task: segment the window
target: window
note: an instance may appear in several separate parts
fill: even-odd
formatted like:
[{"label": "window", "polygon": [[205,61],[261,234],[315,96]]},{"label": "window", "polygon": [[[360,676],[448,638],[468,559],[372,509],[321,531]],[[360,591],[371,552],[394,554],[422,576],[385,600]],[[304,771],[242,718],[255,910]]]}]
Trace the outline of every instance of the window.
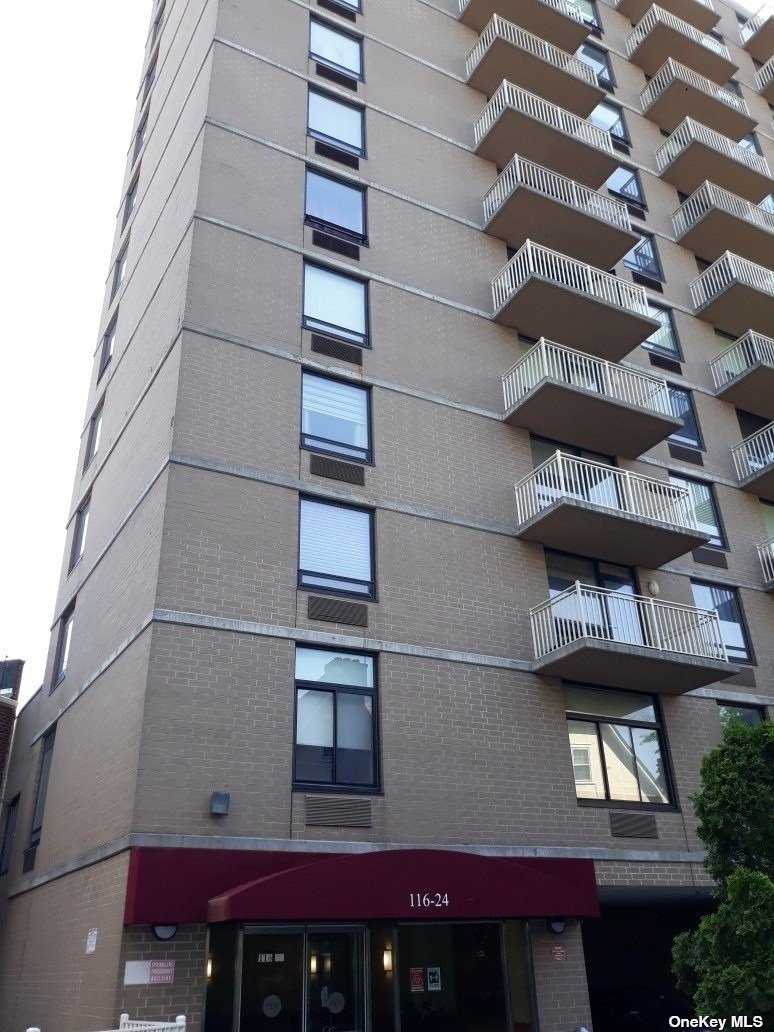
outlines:
[{"label": "window", "polygon": [[67,608],[60,619],[59,623],[52,684],[52,690],[65,678],[69,659],[69,654],[71,643],[73,627],[75,603],[73,601]]},{"label": "window", "polygon": [[111,289],[110,300],[114,298],[122,284],[126,273],[128,248],[128,240],[116,259],[114,266]]},{"label": "window", "polygon": [[621,164],[607,180],[606,185],[609,192],[629,203],[635,204],[639,207],[645,208],[645,199],[637,171]]},{"label": "window", "polygon": [[41,759],[38,780],[29,845],[34,846],[38,844],[40,840],[44,813],[55,739],[55,728],[43,738]]},{"label": "window", "polygon": [[351,154],[359,156],[364,155],[364,112],[362,108],[335,99],[310,88],[308,106],[308,133],[311,137],[344,150]]},{"label": "window", "polygon": [[348,13],[351,12],[360,13],[362,10],[361,0],[325,0],[324,6],[330,6],[336,8],[341,8]]},{"label": "window", "polygon": [[601,101],[594,109],[588,117],[590,122],[599,128],[609,132],[614,139],[626,145],[630,142],[624,120],[622,109],[606,101]]},{"label": "window", "polygon": [[125,198],[122,227],[125,227],[135,207],[138,195],[139,173],[139,168],[130,185]]},{"label": "window", "polygon": [[593,29],[601,30],[601,26],[596,7],[595,0],[575,0],[575,5],[580,9],[584,22]]},{"label": "window", "polygon": [[681,427],[669,436],[668,440],[676,444],[698,449],[702,447],[697,420],[690,392],[680,388],[668,385],[670,401],[674,417],[682,423]]},{"label": "window", "polygon": [[103,416],[103,404],[100,403],[93,415],[90,421],[87,436],[87,440],[84,465],[84,471],[90,465],[98,451],[101,435]]},{"label": "window", "polygon": [[304,266],[303,324],[305,328],[329,333],[361,346],[368,347],[367,308],[367,282],[306,262]]},{"label": "window", "polygon": [[365,243],[366,236],[365,190],[340,180],[307,168],[306,179],[306,205],[305,210],[306,222],[312,225],[342,233],[360,243]]},{"label": "window", "polygon": [[762,154],[759,142],[754,131],[751,131],[742,138],[738,143],[739,146],[760,155]]},{"label": "window", "polygon": [[642,234],[640,240],[624,257],[623,262],[625,267],[638,274],[660,282],[662,278],[662,273],[656,250],[654,236]]},{"label": "window", "polygon": [[607,52],[589,43],[583,43],[575,55],[578,59],[592,68],[596,75],[598,84],[605,89],[610,90],[615,85],[609,56]]},{"label": "window", "polygon": [[669,473],[669,482],[675,486],[687,489],[689,493],[691,505],[694,512],[699,530],[710,536],[706,545],[717,548],[725,548],[725,542],[711,485],[705,482]]},{"label": "window", "polygon": [[665,354],[671,358],[680,359],[680,349],[673,321],[671,310],[654,303],[646,298],[649,317],[659,322],[659,327],[644,341],[642,346],[649,350],[657,351]]},{"label": "window", "polygon": [[651,696],[622,691],[610,691],[565,684],[564,695],[577,798],[583,801],[607,801],[637,804],[664,805],[671,803],[660,721],[655,701]]},{"label": "window", "polygon": [[151,48],[154,46],[160,34],[164,16],[165,3],[162,2],[153,23],[150,44]]},{"label": "window", "polygon": [[774,193],[771,193],[758,203],[758,207],[770,214],[774,214]]},{"label": "window", "polygon": [[76,514],[71,553],[68,573],[78,564],[84,553],[88,525],[90,512],[90,498],[87,498],[79,508]]},{"label": "window", "polygon": [[300,498],[299,586],[339,594],[370,598],[374,597],[373,548],[373,515],[369,510],[347,506],[320,502],[309,498]]},{"label": "window", "polygon": [[298,647],[296,651],[295,674],[296,703],[293,781],[308,785],[343,786],[373,791],[377,786],[375,657],[360,653],[330,651],[317,648]]},{"label": "window", "polygon": [[103,336],[100,357],[98,375],[98,379],[102,376],[105,370],[112,359],[115,346],[117,319],[117,312]]},{"label": "window", "polygon": [[147,137],[148,123],[148,114],[146,113],[142,119],[136,132],[133,153],[132,164],[135,163],[143,147]]},{"label": "window", "polygon": [[745,705],[729,702],[718,702],[718,708],[721,724],[725,726],[733,720],[737,720],[750,726],[755,726],[765,720],[765,715],[762,707],[750,705]]},{"label": "window", "polygon": [[751,653],[744,624],[741,607],[736,589],[697,581],[691,581],[695,605],[699,608],[716,611],[719,617],[721,634],[729,659],[733,662],[752,662]]},{"label": "window", "polygon": [[146,73],[144,80],[142,98],[144,104],[150,92],[156,76],[157,64],[157,57],[155,54]]},{"label": "window", "polygon": [[313,17],[310,20],[310,36],[309,53],[311,58],[347,75],[362,79],[362,40],[336,29]]},{"label": "window", "polygon": [[369,409],[370,393],[368,389],[307,372],[302,372],[302,428],[301,443],[303,447],[366,462],[371,462]]},{"label": "window", "polygon": [[7,873],[10,867],[11,856],[13,845],[13,841],[19,810],[20,796],[18,795],[8,803],[6,809],[2,840],[0,847],[0,875]]}]

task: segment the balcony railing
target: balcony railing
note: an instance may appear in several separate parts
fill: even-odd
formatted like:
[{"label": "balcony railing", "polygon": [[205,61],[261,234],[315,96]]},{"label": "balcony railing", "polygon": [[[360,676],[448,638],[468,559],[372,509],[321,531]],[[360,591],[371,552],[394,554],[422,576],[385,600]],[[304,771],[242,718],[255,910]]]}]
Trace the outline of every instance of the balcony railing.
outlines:
[{"label": "balcony railing", "polygon": [[[584,21],[582,12],[577,5],[569,0],[540,0],[544,5],[553,9],[581,23]],[[459,7],[460,13],[464,12],[470,0],[459,0]]]},{"label": "balcony railing", "polygon": [[769,232],[774,232],[774,213],[767,211],[755,204],[709,182],[704,182],[677,210],[672,217],[672,222],[675,233],[678,238],[699,221],[710,209],[717,208]]},{"label": "balcony railing", "polygon": [[744,115],[750,116],[746,101],[672,58],[668,58],[656,74],[641,92],[640,97],[643,110],[647,110],[653,103],[676,79],[687,84]]},{"label": "balcony railing", "polygon": [[688,23],[659,7],[655,4],[637,25],[626,41],[626,50],[629,57],[657,25],[663,24],[720,56],[730,60],[730,55],[726,46],[714,38],[701,32]]},{"label": "balcony railing", "polygon": [[698,142],[732,159],[744,164],[765,176],[770,176],[770,170],[764,158],[753,151],[706,127],[688,117],[672,133],[656,153],[657,168],[660,173],[686,148],[693,142]]},{"label": "balcony railing", "polygon": [[727,251],[690,284],[692,301],[697,310],[715,298],[733,283],[740,283],[752,288],[774,296],[774,271],[758,265]]},{"label": "balcony railing", "polygon": [[537,164],[526,160],[515,154],[484,198],[485,223],[489,222],[518,186],[523,185],[580,211],[584,211],[626,231],[632,231],[627,207],[624,204]]},{"label": "balcony railing", "polygon": [[551,126],[569,136],[577,138],[589,145],[612,154],[613,150],[609,133],[551,103],[544,100],[504,80],[476,120],[474,127],[475,142],[477,147],[492,126],[507,108],[513,108],[530,117]]},{"label": "balcony railing", "polygon": [[737,475],[740,481],[762,472],[774,463],[774,421],[744,440],[732,449],[732,455]]},{"label": "balcony railing", "polygon": [[562,498],[569,498],[640,518],[653,520],[698,532],[695,514],[688,489],[601,463],[576,457],[558,451],[515,485],[518,523],[524,523]]},{"label": "balcony railing", "polygon": [[720,391],[732,379],[746,372],[758,363],[763,363],[774,366],[774,340],[754,331],[750,330],[721,353],[710,365],[715,389]]},{"label": "balcony railing", "polygon": [[530,618],[536,659],[540,659],[556,650],[585,638],[618,643],[716,661],[727,661],[718,615],[714,610],[707,610],[589,586],[577,583],[530,610]]},{"label": "balcony railing", "polygon": [[772,15],[767,11],[762,11],[748,20],[740,26],[739,31],[742,42],[746,44],[763,26]]},{"label": "balcony railing", "polygon": [[774,537],[767,541],[757,545],[757,550],[764,578],[764,582],[768,584],[774,582]]},{"label": "balcony railing", "polygon": [[519,49],[530,53],[549,64],[587,82],[593,86],[597,85],[596,75],[591,67],[573,56],[501,17],[495,13],[467,57],[466,66],[466,75],[470,76],[496,38],[500,37]]},{"label": "balcony railing", "polygon": [[756,86],[759,92],[763,92],[774,79],[774,57],[771,57],[760,69],[755,75],[755,80]]},{"label": "balcony railing", "polygon": [[517,290],[532,276],[538,276],[643,317],[650,318],[646,295],[642,287],[619,279],[615,276],[551,250],[528,240],[510,260],[492,282],[494,307],[497,312]]},{"label": "balcony railing", "polygon": [[643,408],[653,413],[671,418],[672,414],[668,385],[664,379],[628,369],[620,365],[595,358],[582,352],[558,345],[543,338],[503,376],[505,411],[509,410],[544,379],[551,379],[607,397],[614,401]]}]

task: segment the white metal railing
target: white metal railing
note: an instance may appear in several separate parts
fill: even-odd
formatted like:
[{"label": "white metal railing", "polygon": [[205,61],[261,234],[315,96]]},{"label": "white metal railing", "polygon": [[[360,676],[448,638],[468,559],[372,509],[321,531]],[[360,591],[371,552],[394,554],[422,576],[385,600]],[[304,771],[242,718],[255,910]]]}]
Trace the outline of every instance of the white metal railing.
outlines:
[{"label": "white metal railing", "polygon": [[764,9],[740,26],[739,32],[743,43],[747,43],[763,26],[772,15]]},{"label": "white metal railing", "polygon": [[771,174],[767,163],[763,157],[750,149],[746,148],[709,128],[687,117],[672,133],[656,153],[657,168],[660,173],[687,147],[693,142],[701,143],[724,155],[745,165],[767,176]]},{"label": "white metal railing", "polygon": [[[584,23],[583,15],[579,7],[571,0],[540,0],[545,6],[553,9],[579,23]],[[471,0],[459,0],[459,7],[460,13],[464,12]]]},{"label": "white metal railing", "polygon": [[[153,1022],[138,1020],[131,1020],[128,1014],[124,1013],[120,1017],[118,1030],[109,1030],[109,1032],[185,1032],[186,1026],[186,1016],[179,1015],[173,1021],[165,1022]],[[40,1028],[30,1028],[26,1032],[40,1032]]]},{"label": "white metal railing", "polygon": [[739,444],[732,448],[732,455],[737,475],[740,481],[762,472],[774,463],[774,421],[745,439]]},{"label": "white metal railing", "polygon": [[640,94],[641,104],[644,112],[676,80],[689,85],[745,115],[749,115],[749,110],[746,103],[743,99],[672,58],[668,58]]},{"label": "white metal railing", "polygon": [[727,251],[693,281],[690,286],[692,300],[696,310],[712,300],[732,283],[741,283],[774,296],[774,271],[761,266],[730,252]]},{"label": "white metal railing", "polygon": [[546,196],[559,201],[577,210],[583,211],[627,231],[632,229],[626,205],[598,192],[588,188],[567,177],[558,174],[542,166],[526,160],[518,155],[513,156],[484,198],[485,222],[489,222],[519,185],[524,185]]},{"label": "white metal railing", "polygon": [[708,610],[595,587],[576,582],[572,586],[530,610],[530,619],[536,658],[541,658],[562,647],[585,638],[616,642],[711,660],[728,661],[716,610]]},{"label": "white metal railing", "polygon": [[765,542],[757,545],[757,549],[762,570],[765,582],[774,582],[774,537]]},{"label": "white metal railing", "polygon": [[755,331],[749,330],[714,359],[710,365],[715,389],[720,390],[731,380],[745,372],[759,362],[774,366],[774,340]]},{"label": "white metal railing", "polygon": [[557,451],[518,482],[515,488],[518,521],[520,525],[563,498],[569,498],[640,518],[645,518],[694,531],[698,530],[694,509],[688,489],[612,466]]},{"label": "white metal railing", "polygon": [[710,35],[704,34],[693,26],[654,4],[626,39],[626,48],[627,54],[630,58],[632,54],[652,30],[659,24],[664,24],[688,38],[717,54],[730,60],[730,55],[726,46]]},{"label": "white metal railing", "polygon": [[[695,1],[705,8],[714,12],[714,8],[712,0],[697,0]],[[623,0],[614,0],[614,7],[618,8]]]},{"label": "white metal railing", "polygon": [[706,214],[711,208],[717,208],[769,232],[774,233],[774,213],[766,210],[755,204],[709,182],[705,181],[672,215],[672,223],[676,236],[680,237]]},{"label": "white metal railing", "polygon": [[609,133],[553,104],[506,81],[503,81],[474,123],[475,142],[477,146],[506,108],[513,108],[534,119],[550,126],[589,145],[612,154],[612,142]]},{"label": "white metal railing", "polygon": [[530,276],[538,276],[552,281],[648,319],[649,311],[644,289],[638,285],[621,280],[613,275],[527,240],[492,282],[494,308],[497,312]]},{"label": "white metal railing", "polygon": [[520,49],[532,54],[545,62],[593,85],[597,85],[596,74],[592,68],[572,55],[550,44],[498,15],[494,14],[471,50],[466,61],[466,72],[469,77],[493,42],[499,37]]},{"label": "white metal railing", "polygon": [[755,75],[755,81],[758,91],[762,92],[774,78],[774,55],[765,63]]},{"label": "white metal railing", "polygon": [[504,404],[506,412],[515,405],[540,382],[551,379],[668,417],[672,416],[669,389],[665,379],[643,372],[635,371],[614,363],[605,361],[541,338],[503,377]]}]

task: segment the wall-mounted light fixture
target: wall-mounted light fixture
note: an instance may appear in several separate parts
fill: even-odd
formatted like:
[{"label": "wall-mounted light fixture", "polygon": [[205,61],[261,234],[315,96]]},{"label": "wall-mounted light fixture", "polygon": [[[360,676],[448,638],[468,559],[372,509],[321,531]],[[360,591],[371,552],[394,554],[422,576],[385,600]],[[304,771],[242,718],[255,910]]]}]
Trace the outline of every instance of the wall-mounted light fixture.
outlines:
[{"label": "wall-mounted light fixture", "polygon": [[211,955],[207,960],[206,969],[206,977],[209,981],[212,977],[213,963]]},{"label": "wall-mounted light fixture", "polygon": [[317,955],[313,953],[310,957],[310,972],[313,976],[317,974],[318,966],[318,960]]},{"label": "wall-mounted light fixture", "polygon": [[229,814],[230,810],[230,792],[213,791],[211,795],[210,810],[211,815],[216,816],[225,816]]},{"label": "wall-mounted light fixture", "polygon": [[152,931],[155,937],[161,941],[168,941],[174,938],[179,927],[175,924],[170,924],[168,925],[152,925]]},{"label": "wall-mounted light fixture", "polygon": [[558,935],[564,933],[566,926],[566,920],[563,918],[548,918],[546,921],[546,927],[548,932]]},{"label": "wall-mounted light fixture", "polygon": [[388,944],[383,951],[383,965],[385,973],[392,973],[393,969],[393,959],[392,946]]}]

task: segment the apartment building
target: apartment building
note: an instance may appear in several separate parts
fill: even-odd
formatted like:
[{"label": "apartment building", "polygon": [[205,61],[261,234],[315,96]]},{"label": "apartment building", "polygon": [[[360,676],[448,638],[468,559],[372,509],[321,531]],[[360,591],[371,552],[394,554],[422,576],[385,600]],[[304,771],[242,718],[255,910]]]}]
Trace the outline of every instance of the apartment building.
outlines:
[{"label": "apartment building", "polygon": [[677,1008],[668,968],[671,937],[706,907],[710,891],[691,805],[701,761],[730,713],[757,722],[774,703],[774,184],[774,19],[712,0],[167,0],[155,0],[130,144],[59,583],[45,683],[19,714],[0,821],[0,1029],[81,1032],[114,1026],[119,1012],[157,1021],[183,1012],[194,1032],[538,1032],[621,1029],[632,1010],[652,1029]]}]

